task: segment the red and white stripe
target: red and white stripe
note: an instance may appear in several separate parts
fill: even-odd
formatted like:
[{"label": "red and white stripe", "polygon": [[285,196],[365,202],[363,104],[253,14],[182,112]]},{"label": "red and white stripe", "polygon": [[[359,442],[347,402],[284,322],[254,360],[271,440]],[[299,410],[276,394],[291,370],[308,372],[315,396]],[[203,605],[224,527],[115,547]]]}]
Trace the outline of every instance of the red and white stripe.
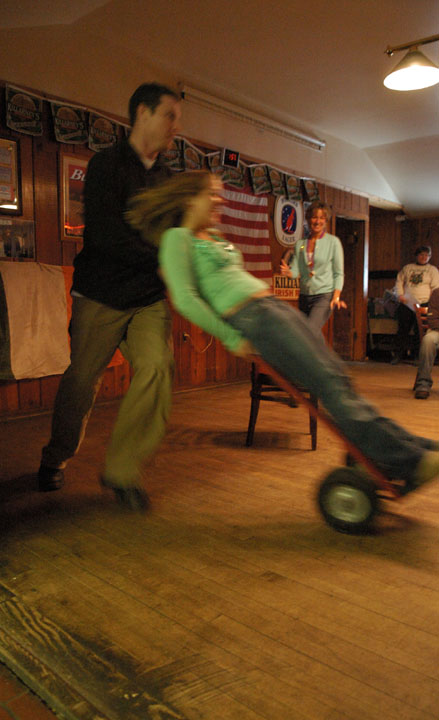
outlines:
[{"label": "red and white stripe", "polygon": [[223,209],[221,221],[218,227],[227,239],[237,247],[243,254],[245,269],[257,277],[272,283],[272,274],[271,251],[269,237],[268,212],[268,201],[266,196],[256,196],[248,192],[230,189],[226,186],[224,193],[226,204]]}]

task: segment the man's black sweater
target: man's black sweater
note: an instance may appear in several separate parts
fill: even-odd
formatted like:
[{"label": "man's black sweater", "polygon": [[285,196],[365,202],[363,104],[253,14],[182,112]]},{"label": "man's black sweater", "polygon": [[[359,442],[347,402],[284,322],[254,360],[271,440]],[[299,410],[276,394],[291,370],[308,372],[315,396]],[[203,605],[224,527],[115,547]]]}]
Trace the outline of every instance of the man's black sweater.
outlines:
[{"label": "man's black sweater", "polygon": [[146,306],[164,298],[165,287],[157,274],[158,264],[156,247],[147,243],[127,223],[124,216],[129,199],[140,190],[163,181],[171,174],[169,169],[158,160],[149,171],[125,138],[118,144],[93,156],[88,165],[84,189],[85,223],[83,248],[75,259],[72,290],[89,298],[117,309]]}]

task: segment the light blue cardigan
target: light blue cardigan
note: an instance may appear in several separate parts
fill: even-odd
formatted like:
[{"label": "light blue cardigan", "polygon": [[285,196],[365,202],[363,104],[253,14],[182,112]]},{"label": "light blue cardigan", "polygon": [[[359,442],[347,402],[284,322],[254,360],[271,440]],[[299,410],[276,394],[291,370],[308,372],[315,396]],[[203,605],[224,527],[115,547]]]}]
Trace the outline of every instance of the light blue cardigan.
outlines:
[{"label": "light blue cardigan", "polygon": [[289,261],[293,277],[300,277],[300,293],[304,295],[314,295],[332,292],[336,290],[342,290],[344,282],[344,255],[342,245],[338,237],[325,232],[323,237],[317,239],[314,252],[314,258],[313,275],[310,274],[310,269],[308,265],[306,252],[307,240],[301,240],[296,243],[295,251]]}]

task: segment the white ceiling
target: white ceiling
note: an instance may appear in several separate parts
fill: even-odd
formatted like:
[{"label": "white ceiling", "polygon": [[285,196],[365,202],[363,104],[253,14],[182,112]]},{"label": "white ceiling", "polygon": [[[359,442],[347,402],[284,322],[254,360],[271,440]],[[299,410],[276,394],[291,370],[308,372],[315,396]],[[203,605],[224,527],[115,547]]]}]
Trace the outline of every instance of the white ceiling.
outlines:
[{"label": "white ceiling", "polygon": [[[384,52],[387,45],[398,45],[439,33],[439,0],[155,0],[45,0],[44,4],[29,0],[3,0],[0,24],[3,28],[67,26],[100,44],[135,53],[140,62],[156,67],[189,85],[324,139],[326,135],[339,138],[364,150],[385,178],[409,214],[439,214],[439,86],[407,93],[387,90],[382,83],[383,77],[404,55],[398,52],[390,60]],[[424,46],[421,50],[439,65],[439,46],[439,42]]]}]

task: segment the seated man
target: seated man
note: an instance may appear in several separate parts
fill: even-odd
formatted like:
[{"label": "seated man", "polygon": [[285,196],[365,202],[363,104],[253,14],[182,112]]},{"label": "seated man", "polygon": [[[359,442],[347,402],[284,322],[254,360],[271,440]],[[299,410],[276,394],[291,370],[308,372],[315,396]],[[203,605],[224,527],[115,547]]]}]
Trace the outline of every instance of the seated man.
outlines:
[{"label": "seated man", "polygon": [[415,334],[415,354],[420,342],[418,335],[414,308],[410,305],[416,303],[424,307],[428,305],[431,293],[435,288],[439,287],[439,271],[434,265],[430,264],[431,254],[430,246],[423,245],[415,249],[415,262],[404,266],[398,273],[395,288],[396,295],[400,303],[397,310],[398,328],[394,350],[391,363],[396,364],[405,357],[408,349],[409,337],[412,327]]},{"label": "seated man", "polygon": [[419,365],[414,389],[416,399],[428,399],[432,385],[432,370],[437,352],[439,347],[439,287],[431,293],[427,314],[427,318],[428,330],[422,338],[419,355]]}]

